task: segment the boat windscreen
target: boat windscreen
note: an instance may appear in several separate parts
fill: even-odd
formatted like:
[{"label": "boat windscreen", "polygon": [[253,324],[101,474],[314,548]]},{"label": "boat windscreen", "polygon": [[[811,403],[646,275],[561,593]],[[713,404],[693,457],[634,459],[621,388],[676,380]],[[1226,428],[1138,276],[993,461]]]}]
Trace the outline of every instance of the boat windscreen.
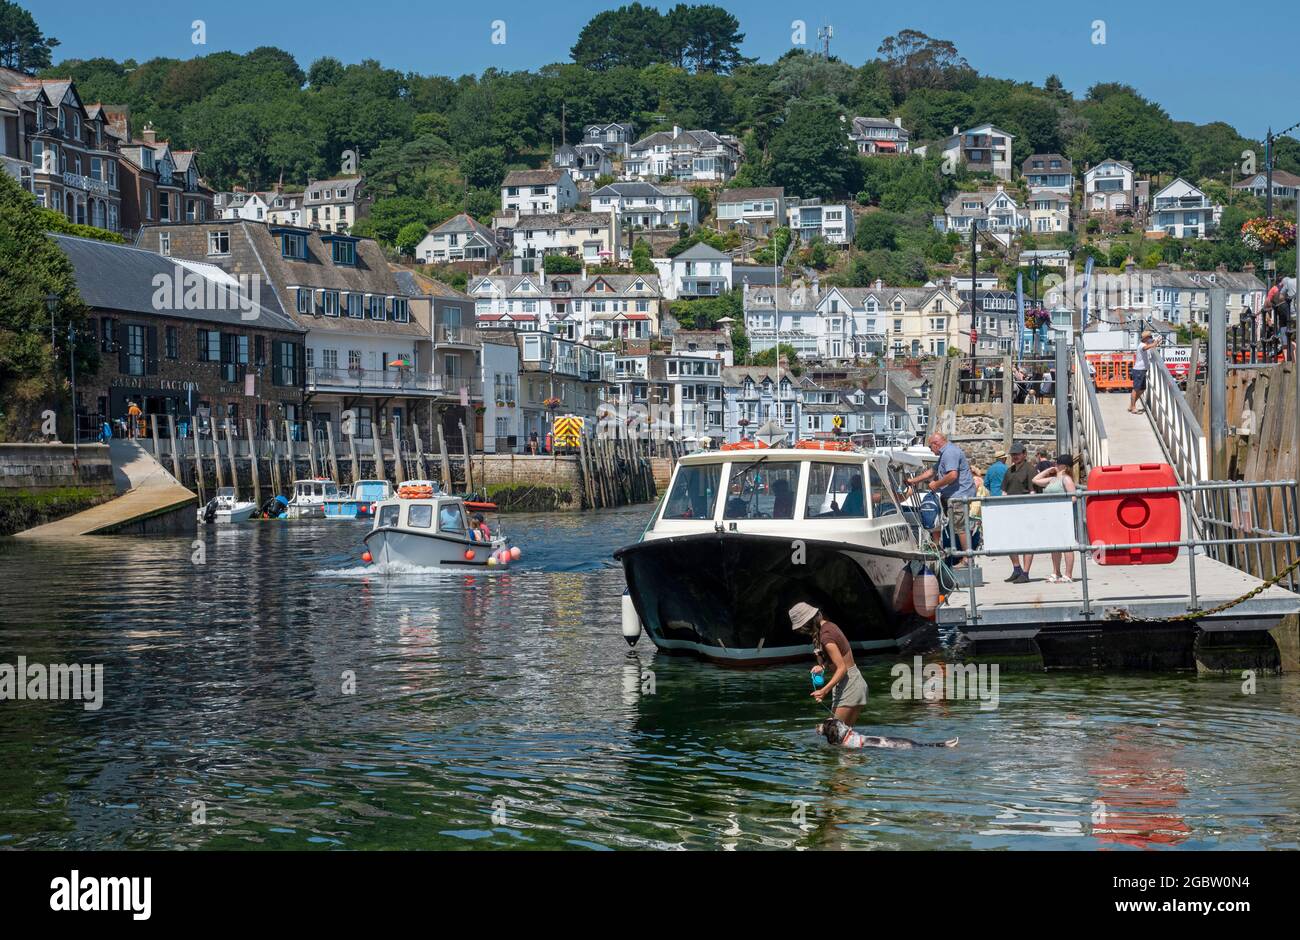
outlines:
[{"label": "boat windscreen", "polygon": [[845,518],[866,518],[862,465],[824,461],[811,461],[810,472],[804,515],[806,519]]},{"label": "boat windscreen", "polygon": [[755,461],[738,469],[734,463],[729,482],[724,516],[726,520],[747,519],[793,519],[800,466],[800,461],[774,462]]},{"label": "boat windscreen", "polygon": [[661,516],[662,520],[704,520],[713,518],[720,482],[722,465],[716,463],[689,466],[679,465],[678,471]]}]

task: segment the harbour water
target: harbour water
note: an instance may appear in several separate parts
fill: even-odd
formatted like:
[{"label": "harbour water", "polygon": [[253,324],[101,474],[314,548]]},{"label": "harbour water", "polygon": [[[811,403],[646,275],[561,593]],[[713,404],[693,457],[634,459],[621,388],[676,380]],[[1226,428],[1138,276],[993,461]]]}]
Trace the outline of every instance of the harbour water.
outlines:
[{"label": "harbour water", "polygon": [[1300,848],[1300,787],[1292,744],[1300,734],[1300,676],[1259,676],[1256,694],[1243,694],[1241,677],[1002,673],[996,711],[970,701],[934,703],[889,698],[891,659],[863,664],[872,693],[861,730],[928,740],[961,736],[953,750],[845,751],[832,748],[812,732],[819,715],[803,665],[740,672],[658,654],[646,639],[630,652],[618,629],[622,575],[609,555],[641,534],[648,507],[592,513],[506,517],[508,531],[524,558],[505,570],[473,574],[424,572],[385,577],[359,563],[364,523],[261,523],[201,531],[202,555],[187,538],[105,538],[64,544],[0,541],[0,662],[103,663],[105,701],[97,712],[68,701],[0,700],[0,848],[875,848]]}]

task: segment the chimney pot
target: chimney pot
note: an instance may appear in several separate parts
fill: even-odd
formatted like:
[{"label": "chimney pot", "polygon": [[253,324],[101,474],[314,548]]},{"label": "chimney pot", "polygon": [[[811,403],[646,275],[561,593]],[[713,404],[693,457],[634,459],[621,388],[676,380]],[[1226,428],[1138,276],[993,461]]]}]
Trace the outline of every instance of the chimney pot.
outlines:
[{"label": "chimney pot", "polygon": [[901,116],[897,116],[893,119],[896,127],[902,128],[902,121]]}]

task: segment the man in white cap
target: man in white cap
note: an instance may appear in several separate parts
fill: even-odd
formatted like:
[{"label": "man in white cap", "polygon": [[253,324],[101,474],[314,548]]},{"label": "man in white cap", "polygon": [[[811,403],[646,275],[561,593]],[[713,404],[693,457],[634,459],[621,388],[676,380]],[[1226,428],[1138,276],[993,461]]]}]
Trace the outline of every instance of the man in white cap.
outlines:
[{"label": "man in white cap", "polygon": [[794,605],[789,612],[792,629],[810,636],[818,663],[812,672],[825,674],[828,662],[833,669],[824,684],[811,693],[819,703],[830,693],[835,717],[850,727],[854,724],[867,700],[867,685],[855,663],[849,642],[841,629],[822,615],[819,609],[803,602]]}]

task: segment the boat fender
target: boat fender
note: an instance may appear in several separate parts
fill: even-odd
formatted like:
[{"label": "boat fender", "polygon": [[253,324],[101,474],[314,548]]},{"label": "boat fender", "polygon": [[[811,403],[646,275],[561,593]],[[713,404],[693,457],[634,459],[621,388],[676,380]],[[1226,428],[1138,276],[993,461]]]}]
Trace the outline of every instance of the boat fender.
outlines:
[{"label": "boat fender", "polygon": [[914,579],[913,586],[913,603],[916,613],[927,619],[934,619],[939,603],[939,584],[938,579],[930,567],[926,566]]},{"label": "boat fender", "polygon": [[371,563],[373,559],[371,554],[368,550],[363,552],[361,556],[362,561],[367,564]]},{"label": "boat fender", "polygon": [[517,546],[509,548],[509,553],[512,560],[518,560],[521,556],[522,552]]},{"label": "boat fender", "polygon": [[640,638],[642,631],[642,625],[630,595],[625,592],[622,596],[622,633],[629,646],[634,646]]}]

